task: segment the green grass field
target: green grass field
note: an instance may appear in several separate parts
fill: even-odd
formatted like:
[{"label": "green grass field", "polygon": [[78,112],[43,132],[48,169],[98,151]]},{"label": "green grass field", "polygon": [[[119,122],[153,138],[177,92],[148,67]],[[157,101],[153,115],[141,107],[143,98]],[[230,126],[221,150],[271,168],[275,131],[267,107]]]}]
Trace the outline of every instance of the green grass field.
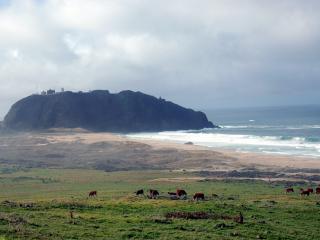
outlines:
[{"label": "green grass field", "polygon": [[[256,181],[194,181],[169,182],[163,180],[153,181],[160,178],[194,177],[193,173],[181,172],[158,171],[124,172],[108,172],[89,170],[33,169],[18,169],[2,166],[0,172],[0,240],[7,239],[185,239],[320,239],[320,196],[301,197],[298,192],[286,195],[283,191],[283,185],[278,185]],[[169,212],[197,212],[201,211],[219,216],[237,216],[241,210],[244,216],[244,224],[237,223],[231,219],[218,218],[210,219],[168,219],[164,216]],[[161,198],[154,200],[134,196],[133,192],[140,188],[147,189],[151,188],[158,189],[161,193]],[[184,188],[189,194],[189,200],[170,200],[165,193],[169,191],[175,191],[176,188]],[[195,192],[204,192],[207,197],[206,201],[193,202],[190,196]],[[98,197],[89,199],[87,195],[90,190],[98,190]],[[72,210],[74,217],[69,217]],[[211,196],[216,193],[218,197]]]}]

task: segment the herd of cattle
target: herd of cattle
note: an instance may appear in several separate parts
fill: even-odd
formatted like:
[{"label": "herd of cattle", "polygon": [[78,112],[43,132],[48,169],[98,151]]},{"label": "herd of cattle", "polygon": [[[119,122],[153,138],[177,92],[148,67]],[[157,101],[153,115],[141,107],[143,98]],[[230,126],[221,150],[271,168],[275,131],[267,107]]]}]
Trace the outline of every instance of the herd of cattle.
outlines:
[{"label": "herd of cattle", "polygon": [[[169,197],[173,200],[177,200],[179,199],[183,200],[187,199],[187,193],[185,190],[181,189],[177,189],[176,192],[168,192]],[[148,198],[151,199],[157,199],[159,196],[160,195],[158,190],[150,189],[147,195]],[[198,192],[193,195],[193,200],[204,200],[205,198],[205,197],[204,193],[202,193]],[[145,196],[144,190],[143,189],[137,190],[139,191],[134,192],[135,195],[140,196],[140,195]],[[97,191],[93,191],[89,192],[89,197],[96,197],[97,195]]]},{"label": "herd of cattle", "polygon": [[[185,190],[181,189],[177,189],[176,192],[168,192],[168,196],[173,200],[186,200],[187,198],[187,193]],[[151,188],[146,196],[150,199],[157,199],[160,195],[158,190],[152,189]],[[314,189],[310,187],[310,188],[305,189],[307,190],[301,188],[299,193],[303,196],[308,196],[313,193],[314,193]],[[205,199],[205,195],[201,192],[198,192],[193,195],[193,200],[197,200],[196,201]],[[143,189],[141,189],[134,192],[135,195],[140,196],[140,195],[145,196],[145,193]],[[97,196],[97,191],[93,191],[89,192],[89,197],[93,197]],[[291,186],[290,188],[286,188],[285,191],[287,193],[292,193],[295,191],[294,190]],[[320,194],[320,184],[316,187],[315,192],[316,194]]]},{"label": "herd of cattle", "polygon": [[[300,194],[303,196],[308,196],[313,193],[314,193],[314,189],[310,187],[311,188],[307,188],[306,190],[302,188],[300,188]],[[286,193],[293,193],[294,191],[294,190],[291,186],[290,188],[286,188]],[[315,190],[316,194],[320,194],[320,185],[317,186]]]},{"label": "herd of cattle", "polygon": [[[185,190],[181,189],[177,189],[176,192],[168,192],[169,197],[173,200],[177,200],[179,199],[183,200],[187,199],[187,193]],[[151,199],[155,199],[158,198],[159,194],[159,192],[158,190],[150,189],[148,194],[147,197]],[[205,197],[204,193],[198,192],[193,195],[193,200],[204,200],[205,198]],[[137,196],[142,195],[144,195],[144,191],[145,190],[141,189],[135,192],[135,193]]]}]

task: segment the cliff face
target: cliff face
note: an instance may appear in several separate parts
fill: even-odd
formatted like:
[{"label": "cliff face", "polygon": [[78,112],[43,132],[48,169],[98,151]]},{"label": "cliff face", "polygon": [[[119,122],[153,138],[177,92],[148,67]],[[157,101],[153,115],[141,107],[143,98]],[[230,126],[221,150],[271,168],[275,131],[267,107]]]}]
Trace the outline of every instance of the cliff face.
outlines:
[{"label": "cliff face", "polygon": [[153,131],[175,130],[198,129],[216,127],[209,121],[204,113],[184,108],[171,102],[138,92],[128,91],[123,91],[117,94],[112,94],[107,91],[97,90],[87,93],[80,93],[66,92],[49,95],[32,95],[21,100],[15,103],[5,117],[4,122],[5,127],[18,130],[34,130],[63,127],[64,128],[74,128],[79,127],[95,131],[128,132]]}]

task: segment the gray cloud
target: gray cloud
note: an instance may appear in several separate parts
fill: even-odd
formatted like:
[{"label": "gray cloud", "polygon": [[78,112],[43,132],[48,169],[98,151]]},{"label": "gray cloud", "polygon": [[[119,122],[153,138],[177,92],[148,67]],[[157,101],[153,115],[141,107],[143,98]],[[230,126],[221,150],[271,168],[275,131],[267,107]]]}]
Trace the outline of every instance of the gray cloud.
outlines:
[{"label": "gray cloud", "polygon": [[187,0],[164,1],[120,0],[115,1],[93,0],[46,0],[0,1],[0,120],[13,102],[24,96],[49,88],[64,88],[70,90],[108,89],[115,92],[125,89],[138,90],[168,99],[186,106],[205,109],[213,107],[319,103],[320,73],[319,67],[320,59],[320,25],[320,1],[285,0],[281,1],[235,0]]}]

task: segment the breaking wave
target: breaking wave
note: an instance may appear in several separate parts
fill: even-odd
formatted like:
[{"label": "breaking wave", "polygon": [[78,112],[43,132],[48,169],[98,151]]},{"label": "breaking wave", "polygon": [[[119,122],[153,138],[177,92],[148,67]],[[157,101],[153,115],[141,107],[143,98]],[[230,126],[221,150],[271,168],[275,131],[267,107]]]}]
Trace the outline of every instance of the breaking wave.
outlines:
[{"label": "breaking wave", "polygon": [[[229,126],[222,126],[222,132],[215,132],[215,130],[205,129],[197,131],[171,131],[152,133],[129,134],[128,137],[159,140],[183,143],[192,141],[196,145],[220,148],[230,148],[245,152],[255,152],[294,155],[311,156],[320,157],[320,137],[279,136],[260,136],[248,134],[233,134],[223,133],[223,129]],[[237,126],[242,128],[245,126]]]},{"label": "breaking wave", "polygon": [[221,125],[220,127],[223,129],[261,129],[281,129],[294,130],[313,129],[320,129],[320,125],[312,125],[290,126],[272,125]]}]

